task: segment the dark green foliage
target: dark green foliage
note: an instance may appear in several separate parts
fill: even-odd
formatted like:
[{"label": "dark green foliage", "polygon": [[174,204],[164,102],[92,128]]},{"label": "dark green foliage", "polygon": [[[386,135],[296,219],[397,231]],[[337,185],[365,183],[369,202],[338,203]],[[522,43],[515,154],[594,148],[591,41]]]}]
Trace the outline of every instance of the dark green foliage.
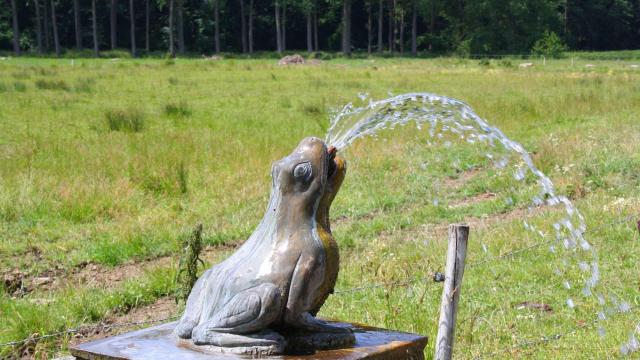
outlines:
[{"label": "dark green foliage", "polygon": [[164,114],[168,116],[181,117],[187,117],[192,115],[192,111],[190,107],[187,102],[183,100],[177,103],[175,102],[171,102],[165,105],[164,110]]},{"label": "dark green foliage", "polygon": [[123,110],[110,110],[106,112],[105,116],[108,128],[112,131],[135,132],[140,132],[144,129],[145,117],[144,113],[138,109],[134,108],[128,108]]},{"label": "dark green foliage", "polygon": [[200,257],[203,245],[202,238],[203,225],[199,223],[192,232],[191,235],[184,238],[181,245],[182,251],[176,276],[176,302],[186,301],[197,279],[198,265],[200,264],[204,264]]},{"label": "dark green foliage", "polygon": [[27,88],[25,84],[23,82],[17,81],[13,83],[14,87],[14,90],[18,92],[25,92]]},{"label": "dark green foliage", "polygon": [[[600,50],[629,49],[640,47],[640,38],[637,30],[640,26],[640,5],[637,0],[598,0],[584,1],[546,0],[489,0],[475,1],[415,0],[417,12],[417,48],[420,55],[451,54],[466,57],[476,54],[529,54],[534,45],[547,32],[555,33],[573,49]],[[254,0],[252,4],[254,57],[275,58],[298,51],[307,51],[306,20],[309,10],[318,17],[318,46],[308,55],[313,58],[327,60],[340,56],[334,53],[341,50],[342,19],[342,0],[281,0],[280,4],[286,7],[286,47],[282,53],[276,53],[274,0]],[[373,52],[384,57],[410,53],[411,39],[411,18],[414,1],[384,0],[383,53],[377,53],[377,2],[371,7]],[[214,1],[184,0],[184,52],[177,55],[197,57],[214,53]],[[139,37],[137,41],[138,56],[163,57],[168,51],[168,3],[163,1],[150,1],[149,50],[145,49],[145,1],[134,1],[135,21]],[[72,1],[56,1],[57,25],[61,47],[61,56],[67,58],[94,57],[90,5],[82,2],[80,11],[84,48],[76,49]],[[98,36],[99,56],[106,58],[130,58],[130,27],[126,2],[120,2],[117,11],[117,49],[111,49],[109,13],[111,1],[97,1]],[[225,57],[247,58],[248,54],[236,54],[242,50],[239,1],[219,1],[221,51]],[[41,56],[38,52],[35,9],[32,1],[18,1],[18,14],[22,54]],[[365,56],[368,42],[367,24],[370,1],[354,1],[352,5],[352,29],[351,43],[355,56]],[[0,9],[0,57],[13,52],[12,9],[3,5]],[[43,52],[53,53],[52,23],[47,19],[46,35],[43,30]],[[395,28],[391,29],[394,39],[394,49],[389,51],[389,11],[395,14]],[[399,41],[400,23],[404,24],[404,40]],[[173,65],[174,61],[168,58],[166,65]]]},{"label": "dark green foliage", "polygon": [[513,67],[513,63],[510,60],[506,59],[502,59],[504,60],[500,60],[498,64],[502,67],[508,68],[512,68]]},{"label": "dark green foliage", "polygon": [[534,54],[548,57],[553,58],[558,58],[562,56],[563,52],[567,50],[566,46],[557,34],[553,32],[545,31],[543,37],[536,42],[531,50]]},{"label": "dark green foliage", "polygon": [[117,50],[112,50],[102,51],[100,54],[101,57],[106,58],[112,59],[123,58],[131,58],[131,57],[130,53],[126,50],[120,49],[115,49]]}]

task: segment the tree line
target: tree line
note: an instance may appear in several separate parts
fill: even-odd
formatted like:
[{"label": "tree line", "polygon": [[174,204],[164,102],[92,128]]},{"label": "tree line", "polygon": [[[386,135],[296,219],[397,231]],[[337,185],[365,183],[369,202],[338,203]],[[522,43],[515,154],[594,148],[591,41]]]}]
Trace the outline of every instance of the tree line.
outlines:
[{"label": "tree line", "polygon": [[61,54],[65,51],[91,51],[97,56],[103,50],[128,49],[133,56],[165,51],[174,57],[176,53],[201,53],[275,51],[299,50],[316,51],[340,51],[347,55],[354,51],[415,55],[419,52],[473,54],[528,53],[537,41],[552,34],[573,49],[598,50],[640,48],[640,0],[318,0],[0,0],[0,50],[22,53]]}]

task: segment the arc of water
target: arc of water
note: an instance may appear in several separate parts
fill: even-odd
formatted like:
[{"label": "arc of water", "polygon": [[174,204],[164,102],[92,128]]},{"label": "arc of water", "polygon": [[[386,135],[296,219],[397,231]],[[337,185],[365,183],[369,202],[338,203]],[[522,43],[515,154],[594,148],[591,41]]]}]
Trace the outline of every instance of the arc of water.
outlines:
[{"label": "arc of water", "polygon": [[[508,138],[499,128],[490,125],[475,113],[470,106],[458,100],[430,93],[409,93],[375,101],[368,98],[366,94],[361,96],[361,100],[368,101],[367,105],[357,107],[351,102],[332,115],[326,138],[327,143],[339,149],[345,149],[358,139],[368,136],[375,136],[379,131],[405,125],[413,121],[419,130],[424,126],[429,126],[429,136],[433,138],[441,138],[443,132],[449,132],[472,144],[478,142],[487,144],[494,148],[499,144],[507,151],[517,154],[525,167],[519,166],[514,175],[516,180],[523,181],[528,170],[534,175],[540,188],[538,195],[534,197],[532,206],[563,206],[567,215],[553,225],[556,237],[555,244],[550,246],[550,251],[555,252],[556,245],[561,245],[569,254],[580,250],[591,256],[591,262],[580,261],[580,270],[591,273],[584,279],[582,294],[586,297],[595,297],[604,310],[605,303],[604,296],[593,291],[599,283],[600,277],[597,253],[593,246],[585,239],[586,223],[584,217],[566,196],[558,195],[550,178],[537,168],[528,152],[521,144]],[[543,237],[547,235],[525,222],[525,228]],[[509,160],[505,157],[494,161],[497,167],[504,168]],[[576,305],[570,297],[566,302],[570,309]],[[604,321],[606,317],[599,315],[596,321]],[[565,281],[565,287],[571,288],[571,284]],[[623,350],[628,350],[634,346],[625,346]],[[490,159],[495,157],[491,154],[486,154]],[[605,314],[603,309],[599,314]]]}]

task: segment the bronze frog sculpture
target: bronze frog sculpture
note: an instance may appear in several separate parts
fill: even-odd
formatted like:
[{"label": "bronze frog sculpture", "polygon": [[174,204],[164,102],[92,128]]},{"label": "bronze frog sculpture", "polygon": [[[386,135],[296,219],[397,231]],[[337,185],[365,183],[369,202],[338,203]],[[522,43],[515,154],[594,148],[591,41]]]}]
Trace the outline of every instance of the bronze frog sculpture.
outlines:
[{"label": "bronze frog sculpture", "polygon": [[330,334],[332,344],[354,342],[351,329],[332,325],[315,317],[328,296],[334,291],[339,265],[338,247],[332,235],[329,219],[329,209],[346,174],[346,161],[336,154],[336,149],[328,146],[320,139],[311,137],[303,139],[291,154],[273,164],[271,197],[264,217],[248,240],[229,258],[207,270],[194,285],[187,302],[185,311],[175,330],[175,334],[182,339],[190,339],[193,344],[210,346],[237,353],[268,354],[283,353],[287,339],[281,334],[292,331]]}]

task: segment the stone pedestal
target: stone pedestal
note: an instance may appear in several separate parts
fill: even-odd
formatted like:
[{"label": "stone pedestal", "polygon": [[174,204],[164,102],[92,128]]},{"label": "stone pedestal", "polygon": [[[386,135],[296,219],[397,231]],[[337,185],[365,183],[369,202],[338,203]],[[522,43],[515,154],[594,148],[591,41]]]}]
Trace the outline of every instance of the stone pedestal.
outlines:
[{"label": "stone pedestal", "polygon": [[[192,346],[184,345],[177,340],[172,333],[176,323],[173,322],[82,344],[71,348],[71,353],[78,359],[93,359],[108,360],[114,359],[157,360],[164,359],[205,360],[218,359],[222,360],[235,359],[247,359],[252,357],[223,353],[215,354],[205,353]],[[326,360],[339,359],[394,359],[420,360],[424,359],[424,349],[428,338],[418,335],[368,327],[351,323],[356,339],[355,344],[337,349],[327,350],[319,350],[305,354],[272,356],[267,358],[287,360],[320,359]]]}]

